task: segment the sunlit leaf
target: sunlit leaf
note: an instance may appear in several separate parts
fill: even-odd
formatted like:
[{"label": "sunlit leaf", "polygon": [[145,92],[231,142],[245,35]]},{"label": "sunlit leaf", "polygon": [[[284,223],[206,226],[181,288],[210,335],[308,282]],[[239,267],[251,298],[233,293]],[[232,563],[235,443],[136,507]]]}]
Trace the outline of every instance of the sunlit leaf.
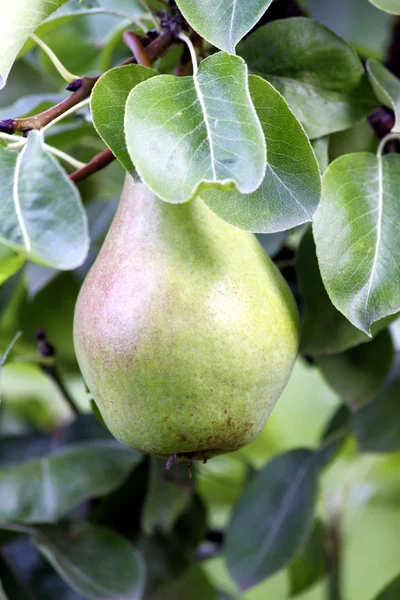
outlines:
[{"label": "sunlit leaf", "polygon": [[4,282],[21,268],[25,261],[24,256],[15,252],[7,246],[0,245],[0,284],[1,286]]},{"label": "sunlit leaf", "polygon": [[250,76],[249,81],[250,93],[264,132],[268,153],[268,162],[265,177],[260,187],[251,194],[241,194],[237,192],[224,192],[213,188],[201,193],[201,197],[214,213],[226,221],[243,229],[263,233],[271,233],[289,229],[311,220],[319,202],[321,187],[318,165],[310,143],[302,127],[288,106],[285,100],[267,81],[255,76]]},{"label": "sunlit leaf", "polygon": [[138,85],[129,94],[125,115],[126,144],[133,163],[144,182],[163,200],[173,203],[185,202],[207,187],[235,188],[243,193],[251,193],[260,185],[265,173],[266,150],[263,132],[249,93],[246,66],[241,58],[224,53],[216,53],[203,60],[196,75],[178,78],[170,75],[160,75]]},{"label": "sunlit leaf", "polygon": [[400,0],[369,0],[373,5],[382,10],[391,14],[400,15]]}]

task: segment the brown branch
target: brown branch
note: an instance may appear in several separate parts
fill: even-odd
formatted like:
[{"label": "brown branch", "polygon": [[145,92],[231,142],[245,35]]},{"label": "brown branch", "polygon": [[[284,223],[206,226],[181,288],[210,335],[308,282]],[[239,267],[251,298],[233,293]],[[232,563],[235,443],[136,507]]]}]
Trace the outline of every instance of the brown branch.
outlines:
[{"label": "brown branch", "polygon": [[131,51],[138,65],[142,65],[148,67],[152,67],[152,62],[148,55],[147,50],[143,47],[140,36],[132,31],[125,31],[123,35],[123,40],[126,45]]},{"label": "brown branch", "polygon": [[98,154],[88,163],[83,167],[77,170],[70,175],[70,179],[76,184],[85,179],[91,175],[104,168],[114,160],[115,158],[114,154],[107,148]]},{"label": "brown branch", "polygon": [[[74,92],[69,97],[58,104],[43,112],[33,116],[19,119],[12,119],[0,120],[0,132],[11,134],[17,131],[23,132],[33,129],[40,129],[86,98],[90,96],[92,90],[95,84],[101,75],[94,77],[83,77],[76,80],[67,86],[67,89]],[[175,38],[170,30],[166,29],[161,32],[159,36],[150,43],[146,49],[148,59],[152,62],[164,53],[167,48],[172,45]],[[136,63],[136,58],[132,57],[121,63],[119,66]]]}]

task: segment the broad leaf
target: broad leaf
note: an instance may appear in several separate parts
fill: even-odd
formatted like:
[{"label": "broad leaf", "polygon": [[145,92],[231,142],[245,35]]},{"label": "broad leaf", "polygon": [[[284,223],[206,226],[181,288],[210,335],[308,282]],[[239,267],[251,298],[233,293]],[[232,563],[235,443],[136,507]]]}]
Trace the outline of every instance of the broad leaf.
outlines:
[{"label": "broad leaf", "polygon": [[272,2],[272,0],[221,0],[217,3],[212,0],[177,0],[178,6],[190,25],[204,38],[219,49],[234,53],[237,44],[252,28],[258,21]]},{"label": "broad leaf", "polygon": [[[374,600],[397,600],[400,596],[400,576],[398,576],[387,585],[384,590],[382,590]],[[400,12],[400,5],[399,7],[399,14]]]},{"label": "broad leaf", "polygon": [[373,88],[377,96],[382,103],[393,110],[395,114],[395,125],[391,131],[400,132],[400,80],[396,77],[385,67],[380,63],[372,59],[367,61],[367,70]]},{"label": "broad leaf", "polygon": [[391,14],[400,15],[400,0],[369,0],[373,5],[382,10]]},{"label": "broad leaf", "polygon": [[15,252],[6,246],[0,245],[0,286],[10,277],[20,269],[24,263],[25,259],[22,255]]},{"label": "broad leaf", "polygon": [[224,53],[217,53],[203,60],[196,75],[180,78],[170,75],[160,75],[138,85],[131,92],[128,98],[125,115],[126,144],[133,163],[144,182],[163,200],[173,203],[185,202],[205,188],[218,186],[222,188],[237,189],[243,193],[251,193],[260,185],[265,173],[266,152],[263,132],[249,93],[246,66],[241,58]]},{"label": "broad leaf", "polygon": [[268,162],[265,177],[260,187],[251,194],[241,194],[237,192],[225,192],[215,189],[206,190],[200,196],[213,212],[226,221],[243,229],[261,233],[272,233],[289,229],[311,220],[319,202],[321,190],[321,185],[318,165],[310,143],[302,127],[288,106],[285,100],[267,81],[255,76],[250,76],[249,81],[250,93],[264,132],[268,153]]},{"label": "broad leaf", "polygon": [[389,331],[385,329],[370,343],[360,345],[341,354],[318,357],[317,361],[326,380],[348,406],[354,410],[369,402],[375,395],[383,383],[391,368],[394,356],[393,345]]},{"label": "broad leaf", "polygon": [[39,528],[33,537],[34,544],[52,565],[64,581],[80,594],[87,598],[97,600],[141,600],[143,591],[145,576],[144,565],[139,554],[132,547],[127,540],[110,530],[83,522],[75,522],[63,527],[45,526]]},{"label": "broad leaf", "polygon": [[397,232],[400,219],[400,204],[398,200],[398,193],[400,182],[400,157],[396,155],[386,155],[381,158],[369,153],[355,153],[343,156],[331,163],[324,176],[322,199],[316,215],[313,228],[322,279],[332,302],[356,327],[368,334],[373,323],[400,310],[400,288],[398,284],[400,273],[400,237]]},{"label": "broad leaf", "polygon": [[147,493],[141,516],[142,529],[146,534],[150,535],[158,531],[166,534],[170,533],[177,519],[187,508],[191,500],[192,490],[188,476],[188,472],[187,465],[183,464],[178,465],[173,471],[167,471],[164,462],[154,457],[150,457],[150,469]]},{"label": "broad leaf", "polygon": [[67,270],[75,268],[85,260],[89,245],[86,214],[82,205],[78,191],[56,159],[45,150],[42,133],[31,130],[26,144],[20,154],[0,149],[1,196],[0,211],[0,241],[5,244],[21,252],[30,260],[60,269]]},{"label": "broad leaf", "polygon": [[217,595],[216,591],[211,585],[207,578],[199,566],[195,565],[188,569],[179,577],[172,582],[158,588],[155,593],[151,594],[149,600],[190,600],[217,600]]},{"label": "broad leaf", "polygon": [[92,497],[105,495],[121,484],[135,464],[141,460],[142,456],[118,445],[113,441],[99,441],[72,445],[56,454],[0,469],[0,496],[2,500],[0,507],[0,521],[8,522],[12,521],[30,523],[54,522],[67,513],[82,500]]},{"label": "broad leaf", "polygon": [[238,52],[246,61],[250,70],[268,80],[277,90],[281,92],[311,138],[318,138],[333,132],[348,128],[366,116],[376,104],[361,62],[357,55],[342,39],[315,21],[309,19],[296,17],[273,22],[260,28],[239,45]]},{"label": "broad leaf", "polygon": [[297,555],[292,563],[289,565],[288,570],[290,585],[290,596],[292,597],[302,593],[308,589],[325,576],[327,569],[327,564],[325,555],[324,538],[324,529],[321,521],[316,521],[314,528],[306,544]]},{"label": "broad leaf", "polygon": [[365,452],[392,452],[400,450],[400,420],[399,415],[400,379],[398,378],[390,382],[382,388],[371,402],[362,408],[354,415],[353,422],[353,427],[360,449]]},{"label": "broad leaf", "polygon": [[368,336],[352,325],[333,305],[323,285],[319,269],[311,227],[302,237],[298,250],[296,260],[296,267],[304,308],[301,331],[301,350],[303,354],[316,355],[338,353],[364,342],[370,341]]},{"label": "broad leaf", "polygon": [[278,456],[268,463],[266,467],[255,475],[236,506],[227,534],[224,550],[225,556],[230,573],[241,589],[247,589],[275,573],[289,563],[306,540],[312,529],[316,502],[318,466],[315,453],[309,450],[294,450]]},{"label": "broad leaf", "polygon": [[2,34],[0,40],[0,89],[4,87],[10,70],[14,61],[25,42],[43,21],[66,2],[66,0],[28,0],[14,0],[11,2],[3,3],[2,10]]},{"label": "broad leaf", "polygon": [[98,133],[127,171],[132,173],[134,168],[126,147],[124,131],[124,117],[126,101],[131,90],[138,84],[156,75],[156,71],[140,65],[127,65],[107,71],[97,82],[92,92],[91,99],[91,110],[94,124]]}]

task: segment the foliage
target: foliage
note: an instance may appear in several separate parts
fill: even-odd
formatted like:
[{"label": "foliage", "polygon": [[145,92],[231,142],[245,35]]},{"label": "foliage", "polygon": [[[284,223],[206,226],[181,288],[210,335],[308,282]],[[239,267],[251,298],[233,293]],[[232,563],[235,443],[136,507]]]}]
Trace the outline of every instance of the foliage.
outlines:
[{"label": "foliage", "polygon": [[[3,33],[0,43],[0,500],[0,598],[155,600],[285,600],[293,596],[303,600],[386,600],[399,597],[400,405],[400,264],[399,219],[400,61],[396,15],[400,15],[400,0],[338,1],[333,19],[331,1],[210,0],[13,0],[2,7]],[[240,451],[194,466],[192,479],[184,463],[166,470],[163,461],[133,452],[112,439],[79,373],[72,344],[72,316],[80,286],[96,257],[114,215],[126,171],[144,181],[165,203],[190,202],[197,195],[218,217],[239,228],[255,232],[292,289],[301,313],[301,350],[292,378],[259,437]],[[348,25],[350,9],[358,28]]]}]

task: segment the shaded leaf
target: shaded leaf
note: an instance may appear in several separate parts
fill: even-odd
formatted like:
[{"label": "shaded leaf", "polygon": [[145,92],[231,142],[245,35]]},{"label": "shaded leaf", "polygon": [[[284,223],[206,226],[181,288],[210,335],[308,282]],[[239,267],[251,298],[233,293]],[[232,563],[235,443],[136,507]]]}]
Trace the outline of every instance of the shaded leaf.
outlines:
[{"label": "shaded leaf", "polygon": [[400,15],[400,1],[398,0],[369,0],[373,5],[382,10],[391,14],[393,14]]},{"label": "shaded leaf", "polygon": [[268,161],[264,179],[260,187],[251,194],[241,194],[237,192],[224,192],[213,188],[201,193],[201,197],[213,212],[226,221],[243,229],[261,233],[272,233],[289,229],[311,220],[319,202],[321,190],[321,185],[318,165],[310,143],[302,127],[290,109],[285,100],[269,83],[256,76],[250,76],[249,81],[250,93],[264,132],[268,153]]},{"label": "shaded leaf", "polygon": [[27,116],[25,115],[41,112],[44,106],[50,106],[58,103],[63,100],[63,96],[55,94],[34,94],[20,97],[10,105],[0,108],[0,119],[6,119],[12,116],[13,118]]},{"label": "shaded leaf", "polygon": [[323,177],[323,191],[320,205],[315,216],[313,228],[322,280],[333,304],[358,328],[369,335],[372,323],[400,311],[400,288],[398,284],[400,273],[400,238],[396,227],[400,219],[400,204],[397,199],[400,182],[400,157],[394,154],[381,157],[368,153],[353,153],[338,158],[329,166]]},{"label": "shaded leaf", "polygon": [[192,28],[208,41],[219,49],[234,53],[236,45],[252,28],[258,21],[272,2],[272,0],[222,0],[216,4],[213,0],[177,0],[177,5]]},{"label": "shaded leaf", "polygon": [[132,173],[134,168],[126,147],[124,132],[124,118],[126,101],[131,90],[138,84],[156,75],[156,71],[140,65],[128,65],[108,70],[97,82],[91,94],[91,109],[94,124],[98,133],[127,171]]},{"label": "shaded leaf", "polygon": [[133,163],[144,182],[163,200],[173,203],[180,203],[188,200],[207,187],[235,188],[244,193],[251,193],[261,184],[265,171],[266,150],[263,132],[249,94],[246,65],[241,58],[224,53],[217,53],[203,60],[196,75],[178,78],[171,75],[160,75],[138,85],[130,92],[126,106],[125,119],[126,144]]},{"label": "shaded leaf", "polygon": [[80,502],[87,498],[105,495],[121,484],[135,464],[142,459],[141,455],[120,446],[113,441],[98,441],[72,445],[55,454],[32,460],[15,466],[0,468],[0,495],[3,499],[0,508],[0,521],[7,522],[13,521],[29,523],[54,522],[64,515]]},{"label": "shaded leaf", "polygon": [[272,22],[258,29],[239,45],[238,52],[246,61],[250,70],[266,79],[282,94],[310,137],[316,138],[347,128],[361,120],[377,104],[369,85],[361,62],[356,53],[338,36],[315,21],[305,18],[297,17]]},{"label": "shaded leaf", "polygon": [[230,573],[241,589],[246,589],[255,585],[278,571],[291,561],[310,533],[313,526],[317,488],[318,467],[315,453],[309,450],[294,450],[278,456],[269,462],[266,467],[254,476],[235,508],[232,520],[228,529],[224,549],[224,553]]},{"label": "shaded leaf", "polygon": [[[392,109],[395,114],[395,124],[392,131],[396,132],[400,132],[400,83],[399,79],[380,63],[372,59],[369,59],[366,64],[371,84],[379,100],[386,106]],[[399,10],[400,8],[400,0],[399,2]]]},{"label": "shaded leaf", "polygon": [[150,595],[149,600],[189,600],[217,600],[217,595],[216,591],[212,586],[199,566],[194,565],[185,571],[181,576],[170,583],[160,587],[154,593]]},{"label": "shaded leaf", "polygon": [[0,149],[1,191],[0,218],[0,241],[9,246],[16,249],[35,262],[65,270],[73,269],[83,263],[88,251],[89,243],[86,214],[82,205],[78,191],[56,159],[44,149],[43,136],[39,131],[31,131],[26,144],[20,154]]},{"label": "shaded leaf", "polygon": [[155,457],[150,457],[150,469],[148,487],[145,502],[141,514],[142,528],[146,534],[150,535],[157,531],[167,534],[171,531],[177,519],[188,506],[191,498],[192,490],[192,486],[188,477],[188,473],[187,466],[180,464],[172,471],[166,471],[165,462]]},{"label": "shaded leaf", "polygon": [[317,355],[338,353],[364,342],[369,342],[369,337],[351,324],[333,305],[323,285],[319,269],[311,227],[302,237],[298,250],[296,260],[296,267],[304,306],[304,310],[301,329],[301,350],[304,354]]},{"label": "shaded leaf", "polygon": [[394,379],[382,388],[371,402],[357,411],[353,418],[353,429],[357,439],[360,449],[365,452],[392,452],[400,450],[400,423],[399,410],[400,388],[400,379]]},{"label": "shaded leaf", "polygon": [[82,522],[69,523],[68,527],[43,526],[39,528],[33,537],[34,544],[52,565],[61,577],[75,590],[86,598],[97,600],[115,599],[122,600],[138,600],[142,597],[145,575],[144,565],[139,555],[125,539],[110,530],[98,527]]},{"label": "shaded leaf", "polygon": [[324,531],[322,523],[317,520],[313,530],[307,542],[289,566],[288,570],[290,585],[290,596],[292,597],[302,593],[308,589],[325,576],[327,569],[327,564],[325,556],[324,540],[323,537]]},{"label": "shaded leaf", "polygon": [[329,143],[330,139],[329,136],[324,136],[326,137],[317,138],[312,141],[312,146],[319,165],[320,173],[323,174],[327,168],[329,163]]},{"label": "shaded leaf", "polygon": [[2,5],[2,35],[0,39],[0,89],[4,87],[10,70],[14,61],[23,45],[30,36],[45,19],[66,2],[66,0],[28,0],[15,0]]},{"label": "shaded leaf", "polygon": [[18,254],[6,246],[0,245],[0,285],[1,285],[21,268],[25,261],[24,257],[20,254]]},{"label": "shaded leaf", "polygon": [[[389,583],[387,587],[383,590],[376,596],[375,600],[397,600],[400,596],[400,576],[399,576]],[[400,12],[400,2],[399,4],[399,14]]]},{"label": "shaded leaf", "polygon": [[343,353],[329,356],[320,356],[317,360],[319,366],[328,383],[351,409],[355,410],[367,403],[373,398],[383,383],[391,368],[394,356],[394,349],[390,333],[386,328],[375,337],[372,342],[360,345]]}]

